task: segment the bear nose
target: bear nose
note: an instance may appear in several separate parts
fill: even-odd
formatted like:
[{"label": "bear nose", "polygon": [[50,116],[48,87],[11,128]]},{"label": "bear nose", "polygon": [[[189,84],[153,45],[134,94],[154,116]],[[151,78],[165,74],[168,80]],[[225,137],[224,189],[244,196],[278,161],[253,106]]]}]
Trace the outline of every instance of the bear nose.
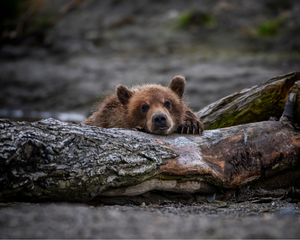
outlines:
[{"label": "bear nose", "polygon": [[167,116],[165,114],[161,113],[157,114],[155,114],[152,119],[152,121],[155,125],[159,126],[163,126],[166,122],[167,120]]}]

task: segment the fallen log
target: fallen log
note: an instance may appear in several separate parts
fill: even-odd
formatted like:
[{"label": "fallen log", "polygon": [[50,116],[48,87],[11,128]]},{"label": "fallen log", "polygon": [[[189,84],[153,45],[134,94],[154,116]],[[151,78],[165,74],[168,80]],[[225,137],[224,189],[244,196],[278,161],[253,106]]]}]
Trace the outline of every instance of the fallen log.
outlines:
[{"label": "fallen log", "polygon": [[[287,99],[290,93],[297,92],[299,89],[298,84],[296,87],[295,83],[300,80],[300,72],[294,72],[276,77],[263,82],[250,88],[247,88],[239,92],[234,93],[215,102],[201,109],[197,114],[200,119],[204,123],[205,129],[214,129],[233,126],[253,122],[266,121],[271,117],[279,118],[283,111]],[[295,113],[295,122],[300,122],[300,96],[297,99],[297,110]]]},{"label": "fallen log", "polygon": [[[91,201],[97,197],[128,196],[135,196],[155,190],[188,194],[198,193],[202,194],[215,193],[219,188],[223,191],[251,183],[266,188],[265,183],[270,186],[279,188],[299,185],[300,176],[299,171],[300,138],[292,123],[294,103],[298,101],[300,95],[292,94],[280,121],[265,121],[206,131],[200,136],[174,134],[167,136],[154,135],[123,129],[106,129],[80,124],[62,122],[54,119],[47,119],[32,123],[24,122],[13,122],[4,119],[0,119],[0,201],[69,201],[84,202]],[[299,93],[299,83],[294,83],[293,91]],[[261,185],[256,180],[263,180]],[[278,179],[282,174],[282,179]]]},{"label": "fallen log", "polygon": [[216,191],[215,186],[225,189],[243,185],[264,176],[269,176],[284,170],[290,170],[299,165],[300,137],[291,126],[281,121],[269,121],[242,125],[215,130],[205,131],[203,136],[180,135],[176,134],[167,137],[120,129],[105,129],[78,124],[67,123],[52,119],[48,119],[33,123],[23,122],[11,122],[7,120],[0,120],[0,132],[1,136],[0,147],[1,168],[0,173],[0,201],[7,201],[41,201],[45,200],[58,201],[89,201],[98,195],[105,196],[135,196],[153,190],[159,190],[186,193],[208,193]]}]

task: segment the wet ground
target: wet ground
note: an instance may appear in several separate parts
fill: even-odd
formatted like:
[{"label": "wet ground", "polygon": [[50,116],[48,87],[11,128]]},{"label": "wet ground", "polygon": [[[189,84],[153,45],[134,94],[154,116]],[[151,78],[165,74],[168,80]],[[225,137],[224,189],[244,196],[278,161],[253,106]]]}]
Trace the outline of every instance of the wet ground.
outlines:
[{"label": "wet ground", "polygon": [[[51,116],[64,120],[80,120],[89,114],[94,103],[100,100],[109,92],[114,91],[116,84],[133,85],[147,83],[154,83],[168,85],[174,75],[183,75],[187,78],[186,97],[195,111],[227,95],[279,75],[299,70],[300,54],[300,34],[297,29],[300,24],[300,18],[296,11],[300,8],[300,3],[293,1],[278,1],[275,5],[266,0],[250,4],[246,1],[233,1],[229,3],[225,1],[212,2],[207,0],[198,1],[190,0],[184,3],[175,0],[171,1],[112,1],[108,3],[104,1],[86,0],[77,8],[68,12],[50,29],[46,25],[18,40],[14,39],[4,41],[0,50],[0,117],[34,120]],[[60,8],[70,1],[51,1],[47,14],[54,17]],[[260,32],[261,27],[272,21],[279,21],[283,18],[277,28],[268,27],[269,33]],[[81,115],[66,115],[61,118],[60,113]],[[35,26],[35,20],[31,24]]]},{"label": "wet ground", "polygon": [[196,204],[188,205],[178,204],[139,206],[128,205],[124,206],[93,206],[73,204],[46,204],[10,203],[10,205],[0,204],[0,212],[1,238],[102,238],[148,239],[159,238],[179,239],[194,238],[230,238],[239,239],[246,238],[250,239],[257,238],[279,238],[283,239],[292,238],[299,238],[300,231],[299,227],[300,221],[300,204],[291,204],[284,201],[272,201],[274,202],[256,204],[249,202],[221,204]]},{"label": "wet ground", "polygon": [[3,87],[0,91],[1,99],[0,108],[28,111],[35,111],[75,112],[85,114],[89,112],[94,103],[110,91],[114,91],[116,85],[121,84],[129,86],[146,83],[157,83],[167,86],[175,75],[182,75],[186,77],[187,83],[185,95],[191,106],[195,111],[219,99],[243,88],[250,87],[270,78],[293,71],[297,70],[298,62],[284,59],[269,63],[264,62],[264,58],[260,61],[259,56],[245,57],[238,60],[233,59],[219,60],[218,59],[207,61],[195,56],[155,56],[131,57],[108,56],[104,58],[91,55],[80,55],[61,61],[53,56],[43,60],[32,58],[1,62],[1,83]]},{"label": "wet ground", "polygon": [[[106,93],[113,90],[117,84],[131,85],[147,83],[155,83],[167,85],[173,76],[182,75],[187,78],[186,97],[195,111],[227,95],[285,73],[300,70],[299,33],[300,20],[299,13],[300,5],[298,1],[213,1],[207,0],[173,1],[101,1],[87,0],[78,8],[69,12],[50,29],[46,28],[41,39],[36,36],[24,38],[21,42],[12,41],[0,46],[0,116],[15,120],[37,120],[43,118],[53,117],[66,121],[70,120],[81,121],[89,114],[93,105],[104,97]],[[290,203],[284,200],[273,200],[269,203],[231,202],[224,204],[208,203],[180,204],[170,203],[163,205],[90,206],[82,204],[53,203],[49,205],[28,203],[0,203],[0,238],[217,238],[299,238],[300,232],[299,203]],[[69,1],[52,1],[52,14]],[[276,27],[265,35],[260,28],[271,22]],[[183,15],[190,11],[196,16],[184,24]]]}]

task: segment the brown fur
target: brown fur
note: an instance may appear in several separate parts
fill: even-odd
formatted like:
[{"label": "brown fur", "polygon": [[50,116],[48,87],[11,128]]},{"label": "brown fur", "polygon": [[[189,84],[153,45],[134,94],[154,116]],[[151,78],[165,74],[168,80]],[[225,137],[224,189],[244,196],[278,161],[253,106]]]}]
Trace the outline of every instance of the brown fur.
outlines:
[{"label": "brown fur", "polygon": [[164,87],[160,85],[151,84],[129,89],[122,85],[118,85],[115,92],[109,96],[99,105],[97,110],[87,119],[83,123],[88,125],[92,125],[107,128],[121,128],[134,129],[156,134],[162,134],[166,135],[174,132],[200,134],[203,132],[203,124],[186,104],[183,99],[183,95],[185,87],[185,79],[181,76],[175,76],[168,87]]}]

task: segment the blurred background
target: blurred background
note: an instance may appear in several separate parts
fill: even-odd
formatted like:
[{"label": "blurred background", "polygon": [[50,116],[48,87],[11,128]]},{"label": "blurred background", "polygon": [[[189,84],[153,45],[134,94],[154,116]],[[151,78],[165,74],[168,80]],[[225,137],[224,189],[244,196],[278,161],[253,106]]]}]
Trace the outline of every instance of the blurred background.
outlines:
[{"label": "blurred background", "polygon": [[128,86],[145,83],[157,83],[167,86],[174,75],[184,75],[187,81],[186,95],[192,109],[196,111],[218,99],[276,76],[300,69],[300,0],[262,0],[258,1],[238,0],[59,0],[0,0],[0,116],[15,120],[27,120],[32,121],[42,118],[52,117],[67,121],[82,121],[90,112],[93,105],[114,89],[117,84],[123,84]]}]

